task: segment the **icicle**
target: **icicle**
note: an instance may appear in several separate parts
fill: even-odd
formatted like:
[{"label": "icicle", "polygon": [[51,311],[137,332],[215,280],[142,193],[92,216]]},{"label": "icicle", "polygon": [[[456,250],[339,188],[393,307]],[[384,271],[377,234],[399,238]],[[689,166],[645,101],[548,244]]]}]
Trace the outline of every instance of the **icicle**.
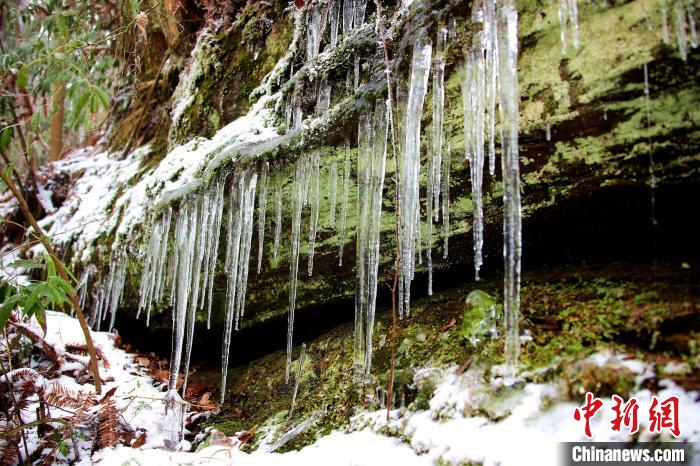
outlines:
[{"label": "icicle", "polygon": [[257,180],[257,173],[253,172],[246,172],[242,204],[241,203],[242,213],[241,250],[239,254],[237,266],[238,265],[236,299],[235,305],[236,309],[236,314],[235,329],[238,330],[240,321],[244,315],[245,309],[245,302],[251,246],[253,226],[255,197],[255,191]]},{"label": "icicle", "polygon": [[303,85],[301,81],[297,81],[294,86],[293,93],[291,99],[292,114],[293,116],[291,120],[293,122],[291,126],[292,128],[297,129],[301,128],[303,120],[302,98],[303,90]]},{"label": "icicle", "polygon": [[[78,287],[79,297],[79,303],[82,309],[86,308],[86,306],[89,294],[90,276],[96,271],[96,267],[91,264],[86,267],[81,276]],[[71,316],[74,316],[75,310],[71,308]]]},{"label": "icicle", "polygon": [[172,292],[177,294],[175,300],[176,304],[173,310],[173,336],[170,363],[168,390],[177,390],[177,381],[179,376],[184,344],[186,317],[188,300],[190,292],[193,253],[196,236],[193,232],[193,225],[196,215],[189,203],[185,203],[178,215],[174,237],[174,252],[178,258],[175,276],[176,285]]},{"label": "icicle", "polygon": [[320,153],[314,152],[310,158],[310,185],[308,195],[308,199],[311,207],[309,227],[308,265],[308,275],[312,277],[313,271],[313,264],[319,212],[320,202]]},{"label": "icicle", "polygon": [[298,361],[298,365],[296,374],[294,387],[292,397],[291,406],[288,417],[291,419],[292,418],[296,402],[296,399],[302,375],[303,365],[305,357],[306,347],[306,343],[303,343]]},{"label": "icicle", "polygon": [[279,248],[281,234],[282,222],[283,193],[284,181],[283,176],[276,176],[274,199],[275,205],[275,227],[273,247],[273,259],[277,259]]},{"label": "icicle", "polygon": [[343,5],[343,34],[346,34],[352,29],[355,15],[355,8],[354,4],[356,0],[344,0]]},{"label": "icicle", "polygon": [[359,28],[363,25],[364,21],[366,8],[367,0],[354,0],[354,5],[355,13],[353,25],[353,28]]},{"label": "icicle", "polygon": [[270,453],[275,451],[295,438],[315,424],[319,420],[321,416],[320,412],[316,412],[307,419],[283,434],[279,439],[269,446],[264,449],[264,453]]},{"label": "icicle", "polygon": [[577,51],[579,47],[579,36],[578,13],[578,9],[577,0],[559,0],[559,5],[558,14],[560,23],[562,48],[563,53],[567,53],[568,29],[569,25],[571,28],[572,44]]},{"label": "icicle", "polygon": [[668,12],[666,2],[666,0],[659,0],[660,8],[661,12],[662,30],[662,37],[663,43],[668,44],[670,43],[670,34],[668,24]]},{"label": "icicle", "polygon": [[225,269],[227,276],[226,309],[223,340],[221,402],[223,403],[226,391],[227,376],[232,330],[238,329],[240,320],[244,313],[246,288],[253,227],[255,190],[257,182],[257,174],[249,170],[234,174],[233,183],[231,189],[227,221],[227,245],[225,265]]},{"label": "icicle", "polygon": [[347,214],[350,183],[350,164],[349,143],[345,142],[344,168],[343,175],[342,196],[340,216],[339,247],[339,266],[342,266],[344,246],[346,239]]},{"label": "icicle", "polygon": [[181,398],[177,391],[173,389],[167,391],[163,398],[164,406],[165,407],[162,425],[163,425],[164,445],[168,450],[177,450],[184,436],[185,417],[188,407],[188,403]]},{"label": "icicle", "polygon": [[401,160],[399,168],[401,180],[400,193],[401,200],[400,211],[400,223],[401,277],[403,282],[404,304],[402,314],[408,315],[410,311],[410,287],[414,274],[414,253],[416,244],[417,228],[419,217],[420,132],[421,128],[421,118],[431,64],[432,48],[430,44],[416,44],[414,48],[411,66],[411,75],[406,117],[404,156]]},{"label": "icicle", "polygon": [[329,227],[335,227],[336,218],[337,196],[337,162],[334,157],[330,164],[329,173]]},{"label": "icicle", "polygon": [[110,268],[107,289],[105,296],[105,307],[103,309],[104,316],[108,312],[110,315],[110,321],[108,329],[111,332],[114,327],[115,320],[117,311],[123,296],[124,285],[126,280],[126,251],[118,250],[113,252],[110,262]]},{"label": "icicle", "polygon": [[196,321],[196,310],[197,312],[200,293],[200,279],[204,257],[206,232],[205,229],[208,222],[209,210],[207,203],[207,197],[205,196],[197,199],[194,205],[194,212],[191,218],[190,231],[190,235],[195,238],[195,242],[191,251],[192,257],[192,268],[189,287],[190,291],[186,321],[186,336],[185,355],[182,391],[183,395],[186,393]]},{"label": "icicle", "polygon": [[428,158],[427,188],[426,197],[426,256],[428,268],[428,294],[432,296],[432,288],[433,266],[432,255],[433,241],[432,237],[433,221],[438,221],[440,210],[441,178],[442,162],[443,124],[445,91],[444,93],[445,49],[448,32],[446,26],[439,26],[438,31],[435,54],[433,61],[433,88],[432,92],[433,108],[433,123],[431,157]]},{"label": "icicle", "polygon": [[518,14],[513,0],[504,0],[499,9],[499,22],[500,68],[499,79],[501,120],[503,128],[502,151],[502,162],[504,210],[504,304],[505,326],[505,360],[511,371],[515,371],[520,347],[519,334],[520,284],[521,260],[521,205],[518,138],[519,95],[517,73],[518,44],[517,31]]},{"label": "icicle", "polygon": [[546,141],[549,142],[551,141],[551,124],[552,123],[548,122],[546,124]]},{"label": "icicle", "polygon": [[327,82],[326,78],[322,78],[320,82],[318,91],[316,111],[317,111],[317,116],[322,117],[328,110],[330,106],[331,92],[331,86]]},{"label": "icicle", "polygon": [[165,271],[170,224],[173,209],[169,208],[154,224],[150,239],[148,243],[146,253],[142,275],[140,291],[140,300],[137,315],[138,319],[142,310],[146,309],[146,325],[150,325],[150,316],[153,305],[159,302],[162,298],[162,293]]},{"label": "icicle", "polygon": [[326,24],[326,12],[325,5],[314,4],[310,2],[308,2],[310,12],[307,13],[307,60],[312,60],[317,57],[320,49],[320,44]]},{"label": "icicle", "polygon": [[445,50],[448,30],[445,26],[441,26],[438,31],[436,50],[433,67],[433,143],[430,170],[432,174],[432,190],[430,188],[428,198],[432,192],[435,215],[435,221],[438,220],[440,205],[442,157],[444,136],[443,135],[444,106],[445,102],[444,77],[445,71]]},{"label": "icicle", "polygon": [[292,222],[291,241],[290,264],[290,284],[288,314],[287,347],[287,359],[285,373],[285,382],[289,384],[292,351],[294,320],[294,314],[296,302],[297,284],[299,259],[301,220],[302,210],[307,201],[305,197],[305,187],[309,165],[309,160],[308,155],[300,158],[297,162],[295,170],[292,197]]},{"label": "icicle", "polygon": [[442,209],[443,231],[444,242],[443,249],[443,258],[448,258],[448,247],[450,232],[450,199],[449,195],[450,183],[451,155],[451,145],[448,141],[447,151],[442,161]]},{"label": "icicle", "polygon": [[331,0],[330,21],[330,48],[334,47],[337,45],[339,26],[340,19],[341,5],[340,4],[341,0]]},{"label": "icicle", "polygon": [[647,140],[649,160],[650,195],[651,215],[652,226],[657,226],[658,224],[656,213],[656,200],[655,195],[657,180],[656,182],[654,153],[651,138],[651,122],[650,99],[649,77],[647,64],[643,64],[644,80],[644,93],[647,136]]},{"label": "icicle", "polygon": [[264,242],[265,220],[267,204],[268,180],[269,162],[265,161],[262,165],[258,207],[258,248],[257,271],[258,275],[261,271],[264,248],[263,249]]},{"label": "icicle", "polygon": [[687,41],[688,43],[686,16],[685,7],[682,2],[678,1],[673,4],[673,11],[675,19],[675,29],[680,57],[683,61],[687,61]]},{"label": "icicle", "polygon": [[483,206],[482,195],[484,152],[484,126],[485,116],[484,112],[485,96],[484,82],[485,76],[485,69],[484,56],[477,37],[477,48],[471,51],[467,59],[465,80],[463,84],[463,101],[464,107],[466,152],[470,167],[473,208],[473,240],[475,279],[480,280],[479,273],[482,262],[483,232]]},{"label": "icicle", "polygon": [[225,180],[225,175],[216,182],[215,201],[212,211],[213,218],[211,246],[207,263],[208,276],[207,299],[207,329],[210,329],[211,317],[211,310],[213,299],[213,291],[217,258],[218,258],[218,250],[223,213]]},{"label": "icicle", "polygon": [[483,46],[485,54],[485,87],[484,96],[485,100],[484,104],[486,115],[486,135],[488,143],[489,172],[492,177],[495,173],[495,163],[496,159],[495,144],[495,119],[498,88],[497,77],[498,77],[499,57],[497,27],[496,2],[493,0],[486,0],[484,7],[484,23]]},{"label": "icicle", "polygon": [[376,304],[378,269],[380,259],[379,248],[381,225],[381,214],[388,131],[385,103],[378,104],[373,117],[364,115],[360,117],[358,133],[358,222],[356,244],[356,284],[355,307],[354,356],[354,379],[356,383],[369,382],[372,353],[372,342]]},{"label": "icicle", "polygon": [[353,88],[356,92],[359,88],[360,82],[360,60],[359,58],[355,58],[354,63],[354,71]]}]

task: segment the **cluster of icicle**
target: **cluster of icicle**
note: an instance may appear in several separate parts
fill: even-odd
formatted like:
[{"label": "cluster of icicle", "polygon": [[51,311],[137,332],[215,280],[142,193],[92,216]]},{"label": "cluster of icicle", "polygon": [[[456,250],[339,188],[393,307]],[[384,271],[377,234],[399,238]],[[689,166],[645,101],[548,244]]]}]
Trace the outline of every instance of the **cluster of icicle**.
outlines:
[{"label": "cluster of icicle", "polygon": [[[505,354],[507,364],[512,368],[516,365],[519,349],[518,315],[519,311],[521,245],[521,207],[518,150],[518,110],[519,98],[517,76],[518,43],[517,38],[517,11],[513,0],[485,0],[473,6],[472,20],[484,26],[472,36],[473,42],[467,56],[463,92],[465,129],[466,157],[470,164],[474,208],[473,223],[475,276],[479,280],[479,270],[482,263],[483,229],[483,211],[482,190],[485,154],[488,150],[490,175],[495,175],[496,106],[500,112],[501,160],[504,207],[504,268]],[[567,2],[568,7],[570,12],[571,2]]]},{"label": "cluster of icicle", "polygon": [[[155,218],[144,254],[139,313],[145,312],[148,325],[152,309],[168,305],[173,309],[173,340],[166,414],[179,426],[170,434],[173,442],[182,437],[183,402],[176,391],[179,374],[184,373],[183,394],[186,389],[197,314],[205,311],[210,324],[220,233],[226,224],[224,272],[227,279],[223,343],[221,402],[225,395],[232,331],[239,329],[244,313],[257,199],[257,273],[262,272],[268,195],[272,191],[274,233],[272,259],[277,262],[281,243],[284,199],[289,198],[291,216],[286,379],[289,383],[302,235],[302,220],[307,219],[307,274],[313,274],[315,242],[319,226],[321,153],[315,150],[297,159],[290,185],[283,173],[273,171],[267,161],[234,169],[233,173],[216,178],[204,192],[183,199],[177,209],[169,207]],[[371,367],[373,332],[379,270],[381,218],[390,121],[397,126],[398,184],[399,313],[402,317],[410,313],[410,293],[416,262],[421,263],[424,246],[429,276],[428,293],[432,293],[433,225],[442,215],[445,258],[448,250],[449,222],[450,145],[446,149],[443,128],[445,105],[444,75],[448,28],[440,25],[434,46],[421,38],[414,47],[407,93],[398,92],[397,102],[381,101],[372,113],[359,118],[357,149],[357,205],[354,369],[356,381],[368,380]],[[477,277],[483,238],[481,196],[484,156],[488,151],[491,175],[495,170],[496,107],[500,112],[504,201],[504,223],[506,359],[513,366],[517,360],[520,271],[520,197],[518,160],[517,11],[512,0],[485,0],[474,8],[474,20],[483,23],[467,56],[464,90],[466,149],[471,168],[473,196],[477,205],[474,222]],[[307,6],[307,60],[317,57],[327,23],[330,16],[330,46],[337,44],[341,14],[344,33],[363,24],[366,2],[354,0],[311,3]],[[346,240],[351,180],[350,146],[347,142],[341,150],[342,168],[334,156],[323,172],[328,177],[329,227],[336,228],[340,237],[339,266],[343,260],[343,246]],[[126,272],[125,250],[114,253],[106,286],[98,288],[96,322],[111,314],[110,329],[122,295]],[[421,118],[432,68],[433,122],[425,172],[425,224],[421,212]],[[326,111],[331,95],[321,85],[320,112]],[[300,108],[286,109],[294,126],[301,123]]]},{"label": "cluster of icicle", "polygon": [[[659,8],[661,21],[662,39],[665,44],[671,44],[671,28],[675,33],[679,56],[686,62],[688,54],[688,46],[698,48],[698,36],[695,17],[697,8],[697,2],[685,0],[659,0]],[[578,4],[577,0],[559,0],[558,7],[558,14],[560,25],[560,33],[563,53],[567,53],[569,40],[573,46],[578,51],[580,43],[579,39]],[[671,13],[673,17],[669,19]]]},{"label": "cluster of icicle", "polygon": [[[106,320],[108,315],[110,316],[107,329],[111,331],[114,326],[117,309],[121,303],[126,279],[126,254],[125,250],[118,248],[113,251],[110,258],[110,264],[107,281],[97,287],[93,304],[94,308],[91,325],[98,331],[102,326],[102,322]],[[89,274],[85,276],[86,282],[86,286],[89,278]],[[82,296],[81,299],[86,300]]]},{"label": "cluster of icicle", "polygon": [[371,365],[373,332],[376,303],[380,250],[379,246],[381,226],[381,216],[389,124],[387,117],[387,108],[385,102],[379,102],[373,115],[364,115],[359,118],[357,175],[358,179],[358,221],[356,235],[356,283],[355,306],[354,347],[354,367],[355,379],[358,383],[369,376]]},{"label": "cluster of icicle", "polygon": [[[348,34],[351,30],[361,27],[364,23],[367,0],[331,0],[327,2],[309,2],[306,11],[306,59],[308,63],[318,57],[326,30],[329,30],[326,45],[326,51],[336,47],[342,34]],[[285,121],[288,130],[300,128],[303,120],[302,98],[304,91],[302,81],[293,77],[294,66],[290,66],[290,79],[294,80],[294,86],[292,92],[287,96],[285,106]],[[325,77],[320,80],[315,89],[316,101],[316,116],[321,116],[329,109],[331,100],[331,87]],[[353,82],[356,89],[359,82],[359,58],[355,58],[353,70],[354,78],[349,73],[347,83]],[[302,11],[296,11],[297,22],[302,15]]]}]

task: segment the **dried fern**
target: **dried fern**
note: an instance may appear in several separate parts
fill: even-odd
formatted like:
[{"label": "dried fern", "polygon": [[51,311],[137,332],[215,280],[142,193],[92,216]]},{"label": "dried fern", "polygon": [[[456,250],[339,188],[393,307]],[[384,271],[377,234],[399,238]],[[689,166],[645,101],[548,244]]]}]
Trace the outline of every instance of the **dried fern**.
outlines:
[{"label": "dried fern", "polygon": [[119,413],[116,408],[114,401],[110,399],[103,406],[98,415],[99,422],[97,443],[100,449],[105,448],[113,447],[118,444],[120,439],[119,428]]},{"label": "dried fern", "polygon": [[[68,352],[85,356],[89,355],[88,354],[87,343],[70,343],[65,345],[65,348]],[[104,353],[99,346],[95,346],[94,350],[97,357],[102,362],[105,369],[111,368],[109,362]]]}]

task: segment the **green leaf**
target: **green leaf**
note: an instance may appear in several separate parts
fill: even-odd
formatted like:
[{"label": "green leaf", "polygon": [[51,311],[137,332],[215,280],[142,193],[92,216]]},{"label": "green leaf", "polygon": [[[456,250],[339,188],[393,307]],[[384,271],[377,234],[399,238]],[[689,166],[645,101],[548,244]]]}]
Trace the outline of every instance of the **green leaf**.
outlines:
[{"label": "green leaf", "polygon": [[84,109],[90,96],[90,92],[84,92],[78,97],[73,114],[72,127],[75,128]]},{"label": "green leaf", "polygon": [[47,324],[45,311],[43,307],[39,306],[34,313],[34,317],[35,316],[43,331],[44,335],[46,334],[47,330]]},{"label": "green leaf", "polygon": [[11,312],[17,305],[17,304],[21,298],[21,295],[17,294],[11,296],[4,302],[0,308],[0,328],[4,327],[8,320]]},{"label": "green leaf", "polygon": [[109,97],[105,91],[101,88],[97,86],[94,86],[93,88],[101,103],[105,110],[109,110],[109,101],[110,101]]},{"label": "green leaf", "polygon": [[98,109],[98,100],[95,94],[91,92],[90,97],[90,112],[92,113],[96,113]]},{"label": "green leaf", "polygon": [[16,81],[17,86],[20,88],[25,88],[28,80],[28,68],[26,64],[24,64],[19,70],[17,74]]},{"label": "green leaf", "polygon": [[68,447],[67,446],[65,442],[61,442],[59,445],[59,450],[61,454],[65,457],[67,457],[69,453]]},{"label": "green leaf", "polygon": [[10,127],[4,127],[0,133],[0,146],[3,150],[7,149],[10,143],[12,135],[12,128]]},{"label": "green leaf", "polygon": [[44,260],[46,264],[47,272],[47,277],[53,277],[57,275],[56,270],[56,268],[53,259],[49,254],[45,254],[44,256]]},{"label": "green leaf", "polygon": [[41,269],[45,267],[45,264],[42,262],[33,261],[31,260],[19,259],[8,265],[9,268],[14,268],[37,269]]}]

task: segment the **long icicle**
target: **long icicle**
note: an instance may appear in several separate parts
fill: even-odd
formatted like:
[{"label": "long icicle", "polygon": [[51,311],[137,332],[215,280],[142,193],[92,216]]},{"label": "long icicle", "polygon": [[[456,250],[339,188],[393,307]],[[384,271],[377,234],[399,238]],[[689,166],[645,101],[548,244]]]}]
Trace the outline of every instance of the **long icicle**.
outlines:
[{"label": "long icicle", "polygon": [[262,266],[262,262],[264,250],[265,219],[266,215],[268,188],[268,182],[269,162],[265,161],[262,165],[259,196],[258,207],[258,248],[257,269],[257,273],[260,274]]},{"label": "long icicle", "polygon": [[350,162],[349,145],[346,141],[344,148],[343,182],[342,187],[342,195],[340,217],[339,242],[339,266],[342,266],[343,260],[344,247],[346,239],[347,215],[348,209],[350,182]]},{"label": "long icicle", "polygon": [[503,194],[504,202],[504,268],[505,359],[511,373],[515,372],[520,348],[519,331],[521,256],[521,205],[518,136],[519,94],[517,74],[518,46],[518,15],[514,0],[502,0],[499,6],[500,77],[500,105],[503,130],[502,151]]},{"label": "long icicle", "polygon": [[297,162],[294,177],[292,205],[292,221],[291,242],[290,265],[290,284],[288,314],[287,345],[287,359],[285,371],[285,382],[289,383],[293,341],[294,315],[296,303],[299,258],[301,223],[301,219],[303,207],[307,203],[306,195],[308,191],[305,186],[308,179],[309,161],[309,156],[303,156]]},{"label": "long icicle", "polygon": [[403,285],[403,306],[399,308],[401,316],[410,314],[410,288],[414,273],[416,242],[420,227],[419,202],[420,143],[421,119],[430,70],[432,54],[432,45],[419,43],[414,46],[411,67],[411,75],[407,107],[406,118],[404,156],[400,162],[399,170],[402,182],[400,187],[401,205],[401,273]]}]

